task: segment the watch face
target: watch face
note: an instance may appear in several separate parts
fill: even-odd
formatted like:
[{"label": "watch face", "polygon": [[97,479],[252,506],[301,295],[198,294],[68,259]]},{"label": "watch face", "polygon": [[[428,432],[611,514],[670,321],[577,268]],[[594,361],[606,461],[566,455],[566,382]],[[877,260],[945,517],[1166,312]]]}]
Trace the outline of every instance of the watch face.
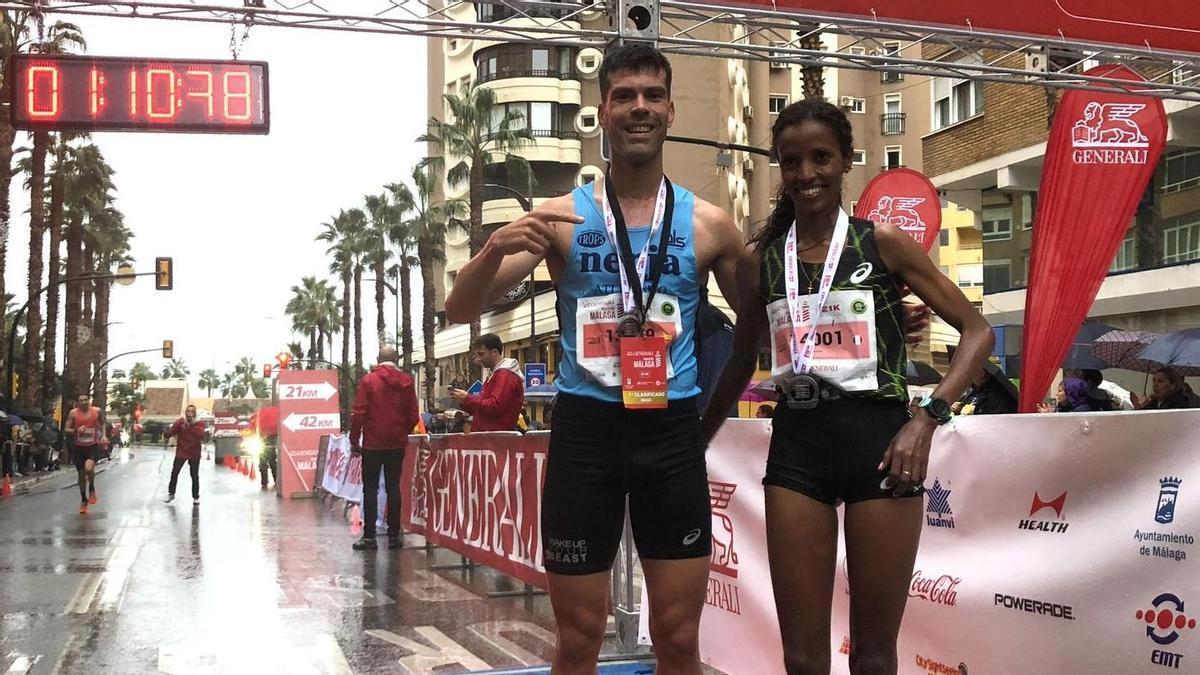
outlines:
[{"label": "watch face", "polygon": [[929,406],[930,411],[938,418],[943,418],[949,415],[950,411],[950,407],[944,400],[938,399],[931,399]]}]

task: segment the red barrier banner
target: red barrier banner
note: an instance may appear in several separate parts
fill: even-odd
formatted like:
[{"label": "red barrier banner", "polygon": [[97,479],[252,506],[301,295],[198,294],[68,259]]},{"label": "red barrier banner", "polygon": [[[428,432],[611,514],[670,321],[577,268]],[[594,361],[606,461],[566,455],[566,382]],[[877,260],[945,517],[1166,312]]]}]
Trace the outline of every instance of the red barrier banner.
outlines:
[{"label": "red barrier banner", "polygon": [[928,253],[937,240],[941,225],[941,210],[939,193],[927,177],[917,171],[906,168],[895,168],[880,174],[870,181],[864,189],[856,206],[854,216],[880,224],[891,224],[906,232]]},{"label": "red barrier banner", "polygon": [[279,445],[278,468],[281,478],[282,494],[289,496],[313,491],[316,479],[315,472],[321,436],[340,432],[339,401],[336,370],[284,370],[279,373],[277,384],[277,395],[279,402]]},{"label": "red barrier banner", "polygon": [[[1122,93],[1069,90],[1058,104],[1046,152],[1033,235],[1024,320],[1020,411],[1033,413],[1047,391],[1080,328],[1124,238],[1141,197],[1159,162],[1166,141],[1167,120],[1161,100]],[[1139,75],[1122,66],[1102,65],[1084,74],[1142,81]]]},{"label": "red barrier banner", "polygon": [[402,476],[402,521],[406,531],[422,534],[432,544],[452,550],[472,560],[529,584],[546,588],[540,536],[541,490],[548,454],[548,435],[489,434],[413,437],[405,454]]},{"label": "red barrier banner", "polygon": [[1131,46],[1146,49],[1200,53],[1200,15],[1193,0],[1096,1],[1092,0],[1013,0],[1003,3],[965,2],[961,0],[923,0],[919,2],[900,0],[711,0],[706,4],[726,6],[753,6],[760,9],[774,9],[864,19],[886,23],[888,19],[1018,36],[1034,36]]}]

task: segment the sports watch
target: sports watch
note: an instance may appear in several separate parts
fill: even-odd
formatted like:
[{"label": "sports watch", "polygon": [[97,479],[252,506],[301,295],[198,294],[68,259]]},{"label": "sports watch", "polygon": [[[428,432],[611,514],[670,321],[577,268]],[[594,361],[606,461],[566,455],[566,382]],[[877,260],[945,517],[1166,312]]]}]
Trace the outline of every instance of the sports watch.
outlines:
[{"label": "sports watch", "polygon": [[938,425],[943,425],[951,421],[952,417],[949,405],[944,400],[937,398],[925,397],[918,405],[932,418],[936,421]]}]

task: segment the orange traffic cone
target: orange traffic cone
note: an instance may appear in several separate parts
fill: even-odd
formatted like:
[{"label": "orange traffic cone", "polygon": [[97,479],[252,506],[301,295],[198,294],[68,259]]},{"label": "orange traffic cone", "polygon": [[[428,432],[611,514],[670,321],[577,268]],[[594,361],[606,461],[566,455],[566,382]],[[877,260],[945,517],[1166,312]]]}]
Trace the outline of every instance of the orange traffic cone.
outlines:
[{"label": "orange traffic cone", "polygon": [[252,481],[257,478],[255,466],[253,463],[250,463],[249,473],[249,477]]},{"label": "orange traffic cone", "polygon": [[13,491],[12,489],[11,480],[9,476],[5,475],[3,478],[2,487],[0,487],[0,496],[6,497],[11,496]]},{"label": "orange traffic cone", "polygon": [[243,459],[241,470],[243,475],[249,475],[249,459]]}]

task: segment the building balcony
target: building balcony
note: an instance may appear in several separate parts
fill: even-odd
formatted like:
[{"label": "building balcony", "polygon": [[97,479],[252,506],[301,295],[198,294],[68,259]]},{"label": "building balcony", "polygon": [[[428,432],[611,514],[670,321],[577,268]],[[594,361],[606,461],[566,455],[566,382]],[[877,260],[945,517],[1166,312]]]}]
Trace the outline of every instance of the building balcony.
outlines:
[{"label": "building balcony", "polygon": [[518,78],[550,78],[562,80],[578,80],[579,74],[573,70],[565,72],[554,69],[502,69],[494,72],[477,71],[476,78],[476,84],[482,84],[499,80]]},{"label": "building balcony", "polygon": [[516,17],[527,18],[562,19],[578,9],[575,5],[565,6],[561,9],[543,6],[529,6],[519,10],[504,4],[484,2],[475,2],[475,7],[479,23],[488,23],[497,22]]},{"label": "building balcony", "polygon": [[885,136],[900,135],[904,135],[906,128],[906,113],[889,113],[881,114],[880,118],[881,122],[881,134]]},{"label": "building balcony", "polygon": [[904,74],[895,72],[885,72],[887,71],[881,73],[881,84],[892,84],[899,83],[904,81]]},{"label": "building balcony", "polygon": [[885,172],[894,169],[900,168],[904,168],[906,166],[902,164],[886,164],[881,167],[881,172]]}]

